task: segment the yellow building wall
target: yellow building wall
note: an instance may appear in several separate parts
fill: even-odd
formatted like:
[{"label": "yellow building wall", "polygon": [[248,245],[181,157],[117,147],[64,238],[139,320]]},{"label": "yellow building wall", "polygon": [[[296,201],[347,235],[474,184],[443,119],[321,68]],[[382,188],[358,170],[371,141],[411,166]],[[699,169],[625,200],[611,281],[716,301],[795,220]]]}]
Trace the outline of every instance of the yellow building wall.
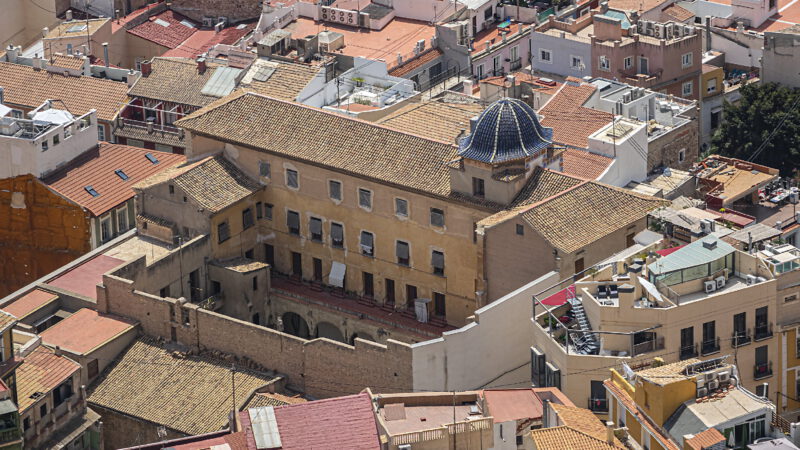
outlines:
[{"label": "yellow building wall", "polygon": [[695,398],[696,392],[696,383],[691,380],[681,380],[661,386],[645,381],[636,386],[635,399],[636,404],[658,425],[662,427],[664,423],[681,404],[688,400]]},{"label": "yellow building wall", "polygon": [[[724,89],[723,83],[724,77],[724,73],[723,68],[719,67],[712,70],[701,74],[701,81],[700,90],[703,98],[711,97],[722,93]],[[717,88],[711,92],[708,91],[708,86],[709,80],[714,80]]]}]

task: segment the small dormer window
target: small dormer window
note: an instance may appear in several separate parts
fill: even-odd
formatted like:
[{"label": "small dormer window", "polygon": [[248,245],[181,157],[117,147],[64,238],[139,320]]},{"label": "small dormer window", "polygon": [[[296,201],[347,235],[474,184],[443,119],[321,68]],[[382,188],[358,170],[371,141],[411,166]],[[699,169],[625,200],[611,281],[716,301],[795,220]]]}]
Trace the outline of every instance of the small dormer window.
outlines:
[{"label": "small dormer window", "polygon": [[145,156],[152,164],[158,164],[159,162],[159,161],[153,154],[148,152]]},{"label": "small dormer window", "polygon": [[485,188],[484,181],[482,178],[472,177],[473,196],[481,198],[485,197]]}]

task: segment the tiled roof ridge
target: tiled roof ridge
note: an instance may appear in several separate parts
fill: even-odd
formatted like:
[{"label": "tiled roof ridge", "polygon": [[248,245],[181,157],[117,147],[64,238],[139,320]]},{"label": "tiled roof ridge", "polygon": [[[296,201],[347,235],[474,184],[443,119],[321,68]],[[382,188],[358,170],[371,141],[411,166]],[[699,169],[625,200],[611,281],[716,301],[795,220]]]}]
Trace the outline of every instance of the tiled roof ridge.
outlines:
[{"label": "tiled roof ridge", "polygon": [[359,393],[323,399],[316,400],[308,402],[294,404],[290,404],[278,406],[273,408],[278,409],[292,407],[307,406],[311,406],[311,407],[325,403],[338,402],[347,399],[364,398],[371,403],[371,399],[368,393],[364,392]]},{"label": "tiled roof ridge", "polygon": [[532,431],[532,433],[541,432],[546,432],[549,430],[553,430],[566,429],[582,435],[591,440],[597,441],[598,443],[602,443],[607,444],[612,447],[620,448],[613,444],[610,444],[606,441],[598,438],[587,433],[572,426],[568,425],[561,425],[554,427],[541,428]]},{"label": "tiled roof ridge", "polygon": [[[177,121],[176,124],[181,125],[181,122],[190,121],[203,115],[216,108],[224,106],[233,101],[246,96],[256,96],[295,107],[309,110],[316,114],[320,114],[335,117],[342,120],[347,120],[386,130],[387,131],[412,137],[423,140],[451,146],[455,148],[454,144],[395,129],[382,124],[371,122],[361,119],[342,115],[311,106],[269,96],[261,93],[250,91],[243,91],[239,96],[228,95],[232,99],[216,104],[212,103]],[[210,105],[214,105],[213,109]]]}]

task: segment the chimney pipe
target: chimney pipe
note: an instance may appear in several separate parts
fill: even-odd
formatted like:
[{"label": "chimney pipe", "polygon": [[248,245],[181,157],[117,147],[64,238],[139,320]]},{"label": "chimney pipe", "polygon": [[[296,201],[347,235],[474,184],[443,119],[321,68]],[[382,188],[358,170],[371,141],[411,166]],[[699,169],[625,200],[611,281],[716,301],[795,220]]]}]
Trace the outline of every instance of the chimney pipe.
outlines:
[{"label": "chimney pipe", "polygon": [[149,60],[141,62],[141,70],[142,76],[147,77],[151,73],[152,69],[152,60]]},{"label": "chimney pipe", "polygon": [[614,441],[614,423],[610,421],[606,421],[606,442],[613,445]]},{"label": "chimney pipe", "polygon": [[4,100],[4,88],[2,87],[0,87],[0,104],[3,104]]},{"label": "chimney pipe", "polygon": [[59,357],[62,356],[62,352],[60,347],[59,346],[55,346],[54,351],[55,356]]},{"label": "chimney pipe", "polygon": [[66,21],[68,21],[68,22],[73,20],[73,14],[71,10],[72,9],[68,9],[65,14],[66,14]]},{"label": "chimney pipe", "polygon": [[45,38],[46,38],[49,33],[49,29],[48,27],[44,27],[42,30],[42,37]]},{"label": "chimney pipe", "polygon": [[197,59],[197,70],[199,74],[203,74],[206,70],[207,67],[205,58],[202,58],[202,57]]},{"label": "chimney pipe", "polygon": [[108,49],[109,45],[107,42],[103,42],[105,43],[102,43],[104,55],[104,59],[105,67],[108,68],[109,66],[109,53]]}]

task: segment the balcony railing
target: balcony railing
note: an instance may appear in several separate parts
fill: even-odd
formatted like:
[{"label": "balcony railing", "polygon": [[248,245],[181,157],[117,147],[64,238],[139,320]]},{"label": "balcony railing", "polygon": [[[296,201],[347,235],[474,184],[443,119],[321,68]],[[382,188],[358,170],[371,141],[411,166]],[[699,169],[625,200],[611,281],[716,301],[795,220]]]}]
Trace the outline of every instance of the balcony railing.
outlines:
[{"label": "balcony railing", "polygon": [[680,348],[680,359],[682,360],[692,358],[698,355],[697,349],[698,347],[696,343],[694,344],[687,345]]},{"label": "balcony railing", "polygon": [[21,439],[21,431],[17,428],[12,428],[0,431],[0,443],[6,443],[15,441]]},{"label": "balcony railing", "polygon": [[512,71],[520,69],[522,66],[522,62],[521,58],[517,58],[510,61],[510,70]]},{"label": "balcony railing", "polygon": [[750,329],[745,330],[734,331],[732,335],[732,347],[738,347],[743,346],[749,344],[751,341]]},{"label": "balcony railing", "polygon": [[589,398],[588,403],[588,409],[596,413],[608,413],[608,400],[605,398]]},{"label": "balcony railing", "polygon": [[758,341],[770,338],[773,336],[773,325],[770,321],[770,323],[759,324],[755,326],[754,340]]},{"label": "balcony railing", "polygon": [[701,355],[705,356],[711,354],[716,353],[720,351],[720,341],[719,336],[715,338],[710,340],[703,341],[701,345]]},{"label": "balcony railing", "polygon": [[153,131],[165,132],[169,133],[178,134],[180,133],[180,129],[174,126],[166,125],[155,123],[149,123],[145,121],[141,121],[132,119],[122,118],[120,122],[120,127],[124,128],[128,126],[139,128],[147,129],[151,126]]},{"label": "balcony railing", "polygon": [[772,368],[772,362],[756,364],[754,366],[754,379],[757,380],[769,377],[773,375]]},{"label": "balcony railing", "polygon": [[638,356],[638,355],[658,350],[664,350],[664,337],[657,337],[657,338],[639,343],[633,345],[633,356]]}]

